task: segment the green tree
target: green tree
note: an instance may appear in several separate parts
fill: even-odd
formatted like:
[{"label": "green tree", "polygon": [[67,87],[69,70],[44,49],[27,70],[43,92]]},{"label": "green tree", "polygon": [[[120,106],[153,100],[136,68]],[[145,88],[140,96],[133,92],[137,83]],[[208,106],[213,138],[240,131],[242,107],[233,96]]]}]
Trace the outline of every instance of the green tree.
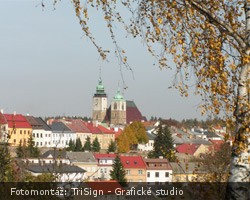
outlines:
[{"label": "green tree", "polygon": [[96,137],[93,142],[92,147],[92,151],[95,152],[99,152],[101,148],[100,149],[100,144],[97,137]]},{"label": "green tree", "polygon": [[69,142],[68,146],[69,145],[67,148],[68,151],[74,151],[76,147],[76,146],[75,142],[71,139],[70,138]]},{"label": "green tree", "polygon": [[0,182],[6,182],[13,181],[13,174],[12,161],[8,147],[8,145],[6,144],[1,144],[0,147]]},{"label": "green tree", "polygon": [[39,157],[40,153],[40,152],[37,146],[35,146],[35,142],[33,140],[32,134],[31,134],[28,139],[27,145],[26,149],[25,147],[27,153],[27,157]]},{"label": "green tree", "polygon": [[111,141],[108,147],[108,153],[112,152],[116,152],[117,147],[115,141],[111,140]]},{"label": "green tree", "polygon": [[85,152],[86,151],[91,151],[92,149],[92,145],[90,139],[90,137],[87,137],[83,148]]},{"label": "green tree", "polygon": [[18,158],[24,158],[26,153],[24,152],[26,151],[25,146],[23,146],[20,140],[18,147],[16,149],[16,154]]},{"label": "green tree", "polygon": [[159,156],[162,156],[170,161],[174,161],[175,159],[174,151],[173,140],[171,133],[167,125],[160,123],[157,128],[157,135],[154,141],[154,147],[153,151],[150,152],[148,156],[150,157],[159,158]]},{"label": "green tree", "polygon": [[76,141],[74,151],[82,151],[83,150],[82,143],[79,137],[78,139],[77,137]]},{"label": "green tree", "polygon": [[112,170],[110,171],[110,175],[112,180],[116,180],[122,185],[120,186],[126,187],[127,185],[127,181],[125,177],[126,175],[125,171],[120,159],[119,155],[117,155],[112,166]]}]

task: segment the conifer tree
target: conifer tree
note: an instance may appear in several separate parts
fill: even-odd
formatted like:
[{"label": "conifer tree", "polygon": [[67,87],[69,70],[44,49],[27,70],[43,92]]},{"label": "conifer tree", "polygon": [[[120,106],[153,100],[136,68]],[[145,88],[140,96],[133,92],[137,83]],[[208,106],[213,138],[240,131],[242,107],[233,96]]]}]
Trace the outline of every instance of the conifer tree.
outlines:
[{"label": "conifer tree", "polygon": [[96,137],[93,142],[92,147],[92,151],[95,152],[99,152],[101,148],[100,149],[100,144],[97,137]]},{"label": "conifer tree", "polygon": [[13,174],[12,163],[10,153],[7,144],[2,144],[4,145],[0,145],[0,182],[4,182],[11,181],[13,178]]},{"label": "conifer tree", "polygon": [[173,140],[171,133],[168,127],[169,126],[163,125],[161,122],[157,128],[157,135],[154,142],[154,147],[153,151],[150,152],[148,156],[150,157],[159,158],[157,157],[162,156],[165,158],[169,159],[170,161],[174,161],[175,159],[174,151]]},{"label": "conifer tree", "polygon": [[75,149],[75,143],[71,138],[69,141],[69,146],[67,148],[68,151],[74,151]]},{"label": "conifer tree", "polygon": [[111,140],[111,141],[108,148],[108,153],[111,152],[116,152],[116,148],[117,149],[115,141]]},{"label": "conifer tree", "polygon": [[112,170],[110,171],[110,175],[112,180],[117,180],[120,184],[122,186],[126,187],[127,185],[127,181],[125,177],[126,175],[125,171],[120,159],[119,155],[117,155],[112,166]]},{"label": "conifer tree", "polygon": [[38,157],[40,154],[40,152],[37,146],[35,146],[35,141],[34,143],[33,138],[31,134],[28,139],[27,146],[26,148],[25,148],[27,152],[27,156],[30,157]]},{"label": "conifer tree", "polygon": [[86,151],[91,151],[92,149],[92,145],[90,139],[90,137],[88,137],[87,136],[86,141],[83,148],[85,152]]},{"label": "conifer tree", "polygon": [[76,141],[74,151],[82,151],[83,147],[82,148],[82,143],[79,137],[78,139],[77,137]]},{"label": "conifer tree", "polygon": [[25,148],[22,144],[20,140],[19,145],[16,149],[16,154],[18,158],[24,158],[25,156]]}]

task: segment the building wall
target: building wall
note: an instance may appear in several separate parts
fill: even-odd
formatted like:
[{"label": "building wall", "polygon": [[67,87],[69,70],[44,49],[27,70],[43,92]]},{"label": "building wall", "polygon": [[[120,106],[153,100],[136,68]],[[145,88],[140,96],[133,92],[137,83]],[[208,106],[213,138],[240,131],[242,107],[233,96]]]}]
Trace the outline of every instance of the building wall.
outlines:
[{"label": "building wall", "polygon": [[154,147],[154,140],[149,140],[148,143],[144,144],[138,144],[138,150],[141,151],[152,151]]},{"label": "building wall", "polygon": [[76,138],[80,138],[82,145],[84,145],[86,141],[86,140],[88,136],[91,140],[92,133],[81,133],[77,132],[76,134]]},{"label": "building wall", "polygon": [[126,176],[127,181],[130,182],[146,182],[146,170],[142,168],[125,168]]},{"label": "building wall", "polygon": [[37,147],[51,147],[52,145],[51,143],[52,131],[48,131],[43,129],[33,129],[32,133],[34,142]]},{"label": "building wall", "polygon": [[30,128],[15,128],[15,130],[12,129],[14,128],[8,128],[8,133],[10,136],[9,142],[11,146],[18,146],[21,140],[22,144],[27,144],[29,138],[32,133],[32,129]]},{"label": "building wall", "polygon": [[155,183],[159,182],[163,183],[168,182],[172,182],[172,170],[147,170],[146,173],[147,173],[146,180],[147,183]]},{"label": "building wall", "polygon": [[68,147],[69,141],[71,140],[75,141],[76,139],[76,133],[66,132],[53,132],[52,130],[51,139],[51,147],[65,148]]}]

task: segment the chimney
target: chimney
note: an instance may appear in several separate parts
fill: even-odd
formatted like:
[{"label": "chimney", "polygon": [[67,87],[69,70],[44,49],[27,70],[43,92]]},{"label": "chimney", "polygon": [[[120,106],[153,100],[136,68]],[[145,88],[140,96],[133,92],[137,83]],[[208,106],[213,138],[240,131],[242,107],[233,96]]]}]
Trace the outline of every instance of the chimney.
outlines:
[{"label": "chimney", "polygon": [[14,111],[14,117],[16,115],[16,111]]},{"label": "chimney", "polygon": [[3,109],[1,109],[1,113],[3,114]]}]

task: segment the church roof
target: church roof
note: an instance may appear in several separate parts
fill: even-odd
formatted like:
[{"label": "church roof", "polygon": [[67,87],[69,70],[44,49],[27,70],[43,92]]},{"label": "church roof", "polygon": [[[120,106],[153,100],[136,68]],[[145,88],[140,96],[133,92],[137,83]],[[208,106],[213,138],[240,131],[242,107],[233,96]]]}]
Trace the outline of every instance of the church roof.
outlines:
[{"label": "church roof", "polygon": [[96,91],[95,96],[98,95],[96,96],[101,95],[105,95],[106,96],[105,90],[103,84],[102,85],[102,81],[100,78],[98,81],[98,85],[96,87]]},{"label": "church roof", "polygon": [[128,124],[131,122],[136,121],[140,121],[144,120],[144,118],[134,102],[135,101],[126,101],[126,120]]},{"label": "church roof", "polygon": [[124,98],[120,91],[121,90],[118,90],[115,95],[113,99],[113,100],[118,101],[124,101]]}]

